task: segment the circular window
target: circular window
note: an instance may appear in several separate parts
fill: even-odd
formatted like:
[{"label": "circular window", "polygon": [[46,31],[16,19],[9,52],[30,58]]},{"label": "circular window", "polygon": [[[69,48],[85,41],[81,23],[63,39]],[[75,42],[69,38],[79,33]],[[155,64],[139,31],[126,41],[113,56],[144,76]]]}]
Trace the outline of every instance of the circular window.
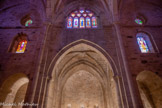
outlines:
[{"label": "circular window", "polygon": [[142,25],[143,25],[144,21],[140,18],[136,18],[135,21],[137,24]]},{"label": "circular window", "polygon": [[29,16],[31,15],[27,15],[25,16],[21,19],[21,23],[22,25],[27,27],[31,25],[32,25],[33,21],[31,17]]},{"label": "circular window", "polygon": [[142,15],[138,15],[135,19],[135,23],[139,25],[142,25],[146,23],[146,20],[144,16]]},{"label": "circular window", "polygon": [[32,19],[28,19],[25,23],[25,26],[29,26],[33,23]]}]

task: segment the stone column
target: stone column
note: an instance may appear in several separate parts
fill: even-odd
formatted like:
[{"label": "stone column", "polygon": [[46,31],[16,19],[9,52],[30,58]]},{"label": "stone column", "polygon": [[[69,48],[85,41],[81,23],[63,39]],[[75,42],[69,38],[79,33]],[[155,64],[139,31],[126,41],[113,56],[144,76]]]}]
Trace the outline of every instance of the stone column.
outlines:
[{"label": "stone column", "polygon": [[[32,72],[34,72],[33,76],[32,80],[33,79],[30,85],[30,90],[28,91],[28,95],[26,101],[26,102],[31,103],[35,103],[35,104],[39,103],[37,98],[40,98],[39,94],[40,90],[40,89],[37,88],[42,88],[41,85],[42,84],[38,84],[41,82],[39,82],[40,80],[43,81],[43,74],[41,74],[41,71],[43,71],[42,68],[43,70],[42,64],[44,63],[42,63],[45,50],[46,42],[48,32],[51,25],[51,23],[49,22],[45,22],[46,31],[44,36],[42,36],[42,39],[39,53],[37,58],[38,62],[37,60],[35,67],[33,68],[36,69]],[[29,107],[22,107],[25,108],[39,108],[39,106],[33,106],[35,107],[31,106],[27,106]]]},{"label": "stone column", "polygon": [[[118,45],[119,43],[118,48],[119,46],[118,50],[120,50],[119,52],[121,55],[122,62],[124,69],[125,74],[126,76],[125,75],[126,80],[128,84],[129,85],[125,85],[125,82],[124,85],[125,87],[128,86],[128,89],[130,93],[131,98],[130,96],[129,98],[127,93],[126,91],[127,97],[127,99],[130,98],[128,99],[132,99],[132,101],[133,105],[130,105],[128,101],[128,104],[130,106],[134,106],[131,108],[140,108],[139,102],[138,101],[135,95],[134,90],[135,90],[133,84],[131,73],[129,70],[129,69],[126,56],[125,51],[123,44],[122,36],[121,35],[120,30],[119,23],[120,22],[117,21],[113,22],[113,23],[116,33],[117,39]],[[123,77],[124,79],[124,76],[122,76]],[[129,100],[125,100],[127,101]]]}]

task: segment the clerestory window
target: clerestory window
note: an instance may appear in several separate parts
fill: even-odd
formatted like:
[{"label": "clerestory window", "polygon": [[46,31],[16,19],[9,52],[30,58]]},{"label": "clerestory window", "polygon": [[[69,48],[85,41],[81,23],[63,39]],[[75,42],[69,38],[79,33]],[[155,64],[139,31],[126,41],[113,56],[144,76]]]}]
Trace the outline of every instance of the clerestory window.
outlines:
[{"label": "clerestory window", "polygon": [[136,36],[138,45],[141,51],[141,53],[154,53],[155,51],[155,50],[149,37],[146,33],[140,32],[139,34],[138,32]]},{"label": "clerestory window", "polygon": [[97,18],[94,14],[94,13],[88,10],[85,10],[82,9],[74,11],[72,13],[71,12],[67,18],[67,22],[66,20],[67,24],[66,22],[67,26],[68,30],[70,28],[82,28],[80,29],[85,28],[97,28],[98,25]]},{"label": "clerestory window", "polygon": [[14,39],[10,47],[9,53],[10,52],[15,53],[24,53],[27,45],[27,35],[22,33],[19,33]]}]

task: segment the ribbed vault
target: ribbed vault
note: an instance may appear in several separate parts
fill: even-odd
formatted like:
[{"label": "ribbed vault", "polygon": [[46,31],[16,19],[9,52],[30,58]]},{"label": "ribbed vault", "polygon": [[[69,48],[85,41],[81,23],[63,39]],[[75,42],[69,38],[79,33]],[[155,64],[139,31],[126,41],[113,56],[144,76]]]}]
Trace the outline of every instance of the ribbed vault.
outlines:
[{"label": "ribbed vault", "polygon": [[[55,108],[53,107],[60,108],[66,108],[68,104],[70,104],[76,107],[77,107],[81,106],[77,103],[83,103],[81,104],[87,107],[88,105],[90,108],[94,108],[95,104],[100,106],[100,108],[118,108],[118,101],[116,86],[113,78],[113,74],[114,74],[111,66],[106,57],[99,51],[95,48],[84,43],[80,43],[80,44],[74,46],[70,48],[61,55],[55,64],[52,74],[52,78],[50,82],[49,87],[46,106],[48,107]],[[76,93],[72,92],[72,91],[76,90]],[[76,95],[76,94],[80,94],[81,95]],[[85,101],[86,99],[88,103]],[[78,81],[75,80],[78,79]],[[86,95],[89,94],[89,96]]]}]

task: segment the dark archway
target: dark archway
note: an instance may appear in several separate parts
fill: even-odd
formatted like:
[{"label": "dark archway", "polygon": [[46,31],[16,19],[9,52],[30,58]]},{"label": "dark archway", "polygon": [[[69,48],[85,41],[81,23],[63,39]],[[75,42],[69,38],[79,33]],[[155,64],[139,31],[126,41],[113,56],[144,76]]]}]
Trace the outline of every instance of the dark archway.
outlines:
[{"label": "dark archway", "polygon": [[[17,104],[20,103],[24,101],[26,93],[27,88],[29,81],[29,80],[25,74],[21,73],[17,73],[7,78],[2,85],[0,91],[0,102],[5,102],[3,103],[10,104],[8,103],[12,104],[12,103],[15,105],[10,105],[6,107],[8,108],[22,108],[22,106]],[[1,106],[0,108],[5,108],[5,106]]]},{"label": "dark archway", "polygon": [[145,108],[161,108],[162,106],[162,82],[161,78],[154,73],[150,71],[144,71],[140,73],[139,73],[136,79],[137,81],[138,86],[140,93],[141,97],[144,107]]}]

